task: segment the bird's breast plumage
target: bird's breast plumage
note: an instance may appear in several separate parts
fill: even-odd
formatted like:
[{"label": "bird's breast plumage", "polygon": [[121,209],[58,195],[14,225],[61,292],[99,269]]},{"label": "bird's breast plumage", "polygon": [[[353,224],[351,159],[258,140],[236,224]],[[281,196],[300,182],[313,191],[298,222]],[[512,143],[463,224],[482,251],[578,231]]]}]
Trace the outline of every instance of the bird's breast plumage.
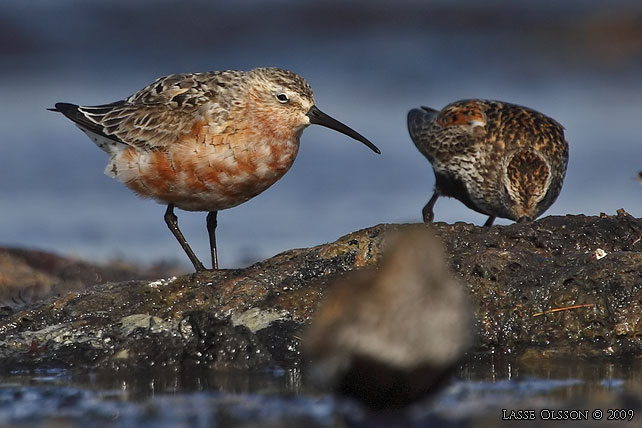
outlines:
[{"label": "bird's breast plumage", "polygon": [[249,129],[239,129],[229,133],[212,132],[212,126],[205,122],[196,122],[189,133],[180,136],[173,144],[151,150],[130,147],[112,155],[106,173],[125,184],[141,196],[152,198],[163,203],[172,203],[183,210],[204,211],[222,210],[241,204],[267,189],[289,170],[298,152],[299,140],[297,135],[288,140],[270,138],[256,133]]}]

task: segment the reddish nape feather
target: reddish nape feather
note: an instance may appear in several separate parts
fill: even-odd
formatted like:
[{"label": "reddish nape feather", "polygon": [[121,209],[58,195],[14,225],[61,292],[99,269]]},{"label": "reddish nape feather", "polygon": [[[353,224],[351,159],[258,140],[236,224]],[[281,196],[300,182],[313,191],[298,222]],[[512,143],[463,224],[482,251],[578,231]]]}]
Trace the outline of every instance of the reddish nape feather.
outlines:
[{"label": "reddish nape feather", "polygon": [[447,126],[466,125],[470,124],[470,122],[475,121],[484,122],[485,120],[483,110],[479,104],[471,102],[465,105],[454,108],[445,112],[438,117],[437,122],[440,126],[447,127]]}]

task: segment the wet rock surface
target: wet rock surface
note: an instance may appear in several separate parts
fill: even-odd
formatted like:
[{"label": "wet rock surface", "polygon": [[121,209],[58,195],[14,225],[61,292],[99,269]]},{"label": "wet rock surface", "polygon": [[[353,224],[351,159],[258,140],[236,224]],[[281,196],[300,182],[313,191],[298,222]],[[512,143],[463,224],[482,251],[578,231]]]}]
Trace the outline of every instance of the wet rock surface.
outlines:
[{"label": "wet rock surface", "polygon": [[[446,241],[451,257],[451,264],[469,286],[477,307],[481,350],[499,349],[524,358],[567,354],[588,357],[639,355],[642,349],[640,338],[640,304],[642,296],[642,223],[620,210],[617,216],[587,217],[583,216],[549,217],[531,224],[517,224],[488,230],[456,225],[452,229],[463,228],[456,234],[439,227],[440,236]],[[461,234],[466,229],[470,234]]]},{"label": "wet rock surface", "polygon": [[[76,367],[131,368],[182,365],[216,368],[254,369],[297,366],[300,362],[301,337],[323,295],[327,284],[346,272],[379,263],[382,237],[407,225],[379,225],[346,235],[335,242],[308,249],[294,249],[244,269],[209,272],[161,279],[103,283],[80,291],[70,291],[32,306],[7,309],[0,319],[0,368],[8,370],[39,367]],[[642,222],[621,211],[615,216],[580,216],[548,217],[532,223],[486,228],[460,223],[452,225],[437,223],[433,229],[445,245],[450,266],[470,291],[479,331],[477,350],[507,353],[525,361],[548,356],[601,357],[636,356],[642,354]]]}]

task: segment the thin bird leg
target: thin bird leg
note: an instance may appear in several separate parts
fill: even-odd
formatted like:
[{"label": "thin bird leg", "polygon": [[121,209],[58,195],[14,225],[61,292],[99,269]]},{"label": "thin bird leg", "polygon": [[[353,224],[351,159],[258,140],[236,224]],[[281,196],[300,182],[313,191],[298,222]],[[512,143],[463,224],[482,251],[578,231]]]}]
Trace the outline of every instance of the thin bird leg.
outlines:
[{"label": "thin bird leg", "polygon": [[496,216],[489,216],[488,220],[484,223],[484,227],[488,227],[492,226],[496,218]]},{"label": "thin bird leg", "polygon": [[440,196],[438,192],[434,192],[431,198],[427,204],[424,207],[422,211],[423,217],[423,221],[426,223],[432,223],[434,218],[433,208],[436,202],[439,197]]},{"label": "thin bird leg", "polygon": [[177,216],[173,213],[174,204],[169,204],[165,213],[164,218],[167,225],[185,252],[192,263],[194,267],[197,272],[204,271],[205,269],[204,265],[200,261],[195,254],[187,242],[184,236],[180,230],[178,226],[178,220]]},{"label": "thin bird leg", "polygon": [[206,221],[207,221],[207,228],[209,236],[211,253],[212,263],[213,269],[218,269],[217,250],[216,245],[216,241],[215,232],[217,225],[217,211],[212,211],[208,213]]}]

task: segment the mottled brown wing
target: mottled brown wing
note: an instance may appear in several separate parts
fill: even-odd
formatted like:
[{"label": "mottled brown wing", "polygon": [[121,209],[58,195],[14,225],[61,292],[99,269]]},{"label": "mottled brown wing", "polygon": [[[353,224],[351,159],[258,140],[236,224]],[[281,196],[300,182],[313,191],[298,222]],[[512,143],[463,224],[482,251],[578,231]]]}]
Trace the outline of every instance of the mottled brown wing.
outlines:
[{"label": "mottled brown wing", "polygon": [[78,107],[78,111],[87,119],[83,124],[77,122],[81,127],[94,126],[89,130],[94,130],[107,137],[132,146],[141,147],[165,147],[177,140],[178,136],[188,132],[199,118],[197,109],[178,109],[166,104],[159,104],[141,105],[124,103],[110,108],[101,107]]},{"label": "mottled brown wing", "polygon": [[[176,141],[179,136],[191,131],[193,126],[201,119],[201,109],[210,102],[214,108],[208,109],[209,119],[224,120],[226,112],[225,97],[221,94],[230,81],[238,77],[236,72],[213,72],[209,73],[175,74],[161,78],[124,100],[109,104],[96,106],[77,106],[72,104],[58,103],[56,109],[75,122],[81,129],[116,142],[139,147],[164,147]],[[221,116],[212,118],[213,111],[215,116]]]}]

